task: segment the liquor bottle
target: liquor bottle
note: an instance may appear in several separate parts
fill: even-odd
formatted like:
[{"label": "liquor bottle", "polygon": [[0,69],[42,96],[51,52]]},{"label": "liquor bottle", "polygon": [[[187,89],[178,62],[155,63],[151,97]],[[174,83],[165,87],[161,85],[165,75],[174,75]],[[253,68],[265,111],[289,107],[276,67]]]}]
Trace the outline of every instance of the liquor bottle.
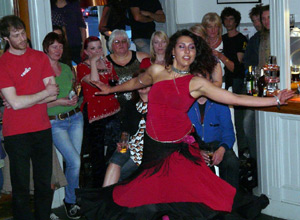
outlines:
[{"label": "liquor bottle", "polygon": [[248,71],[245,78],[246,80],[246,91],[247,95],[251,95],[251,96],[253,95],[252,91],[253,93],[252,89],[253,91],[253,81],[252,70],[252,66],[249,66],[248,69]]},{"label": "liquor bottle", "polygon": [[261,69],[260,76],[257,81],[258,92],[258,96],[262,97],[265,96],[266,96],[266,80],[265,78],[264,71],[265,70]]}]

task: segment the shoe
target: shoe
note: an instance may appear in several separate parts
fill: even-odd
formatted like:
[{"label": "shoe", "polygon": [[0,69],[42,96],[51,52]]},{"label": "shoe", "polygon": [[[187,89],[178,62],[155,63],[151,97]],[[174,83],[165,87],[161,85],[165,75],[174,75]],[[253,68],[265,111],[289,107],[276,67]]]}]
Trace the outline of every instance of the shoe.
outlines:
[{"label": "shoe", "polygon": [[51,213],[50,216],[50,220],[60,220],[60,219],[55,213]]},{"label": "shoe", "polygon": [[65,200],[63,200],[66,213],[68,218],[73,219],[79,219],[81,217],[80,212],[80,208],[77,204],[73,204],[65,202]]},{"label": "shoe", "polygon": [[269,200],[267,196],[263,194],[259,197],[253,196],[254,199],[248,204],[239,208],[238,213],[243,217],[249,220],[252,220],[256,218],[259,214],[261,214],[262,209],[266,208],[269,204]]}]

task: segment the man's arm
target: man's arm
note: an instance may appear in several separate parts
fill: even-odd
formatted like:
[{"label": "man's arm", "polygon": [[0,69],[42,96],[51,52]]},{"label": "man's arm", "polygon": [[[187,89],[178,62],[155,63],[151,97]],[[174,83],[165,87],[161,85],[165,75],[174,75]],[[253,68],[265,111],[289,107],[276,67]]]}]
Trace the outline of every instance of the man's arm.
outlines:
[{"label": "man's arm", "polygon": [[[27,108],[39,103],[41,101],[49,97],[54,96],[55,96],[55,99],[58,92],[58,88],[56,84],[52,84],[52,80],[48,79],[45,89],[37,93],[29,95],[23,95],[19,96],[16,94],[16,90],[15,87],[12,87],[2,88],[1,91],[4,97],[11,107],[15,110]],[[47,77],[50,78],[52,77]]]},{"label": "man's arm", "polygon": [[215,107],[217,111],[218,115],[219,116],[215,116],[219,119],[220,128],[221,132],[221,137],[219,147],[214,153],[212,160],[214,165],[217,165],[222,162],[224,155],[226,150],[232,148],[235,141],[235,135],[230,111],[227,105],[215,104]]},{"label": "man's arm", "polygon": [[111,10],[110,7],[106,6],[103,9],[102,14],[98,28],[100,33],[101,33],[109,37],[110,35],[109,31],[112,31],[107,28],[107,23],[110,11]]},{"label": "man's arm", "polygon": [[[37,103],[37,104],[41,104],[51,102],[56,100],[57,96],[58,95],[53,95],[55,96],[50,96],[44,99]],[[47,77],[43,79],[43,82],[45,86],[46,88],[46,86],[49,82],[50,80],[52,84],[55,84],[55,77],[51,76],[52,77]]]},{"label": "man's arm", "polygon": [[133,16],[134,20],[140,22],[145,23],[154,21],[154,19],[148,16],[144,16],[141,12],[140,8],[136,7],[131,7],[130,9]]},{"label": "man's arm", "polygon": [[164,12],[161,10],[159,10],[154,13],[147,11],[140,11],[143,16],[144,14],[144,16],[152,18],[155,21],[161,23],[165,23],[166,20]]},{"label": "man's arm", "polygon": [[86,28],[81,27],[78,29],[80,29],[82,41],[82,45],[81,56],[82,56],[84,49],[84,43],[86,39]]}]

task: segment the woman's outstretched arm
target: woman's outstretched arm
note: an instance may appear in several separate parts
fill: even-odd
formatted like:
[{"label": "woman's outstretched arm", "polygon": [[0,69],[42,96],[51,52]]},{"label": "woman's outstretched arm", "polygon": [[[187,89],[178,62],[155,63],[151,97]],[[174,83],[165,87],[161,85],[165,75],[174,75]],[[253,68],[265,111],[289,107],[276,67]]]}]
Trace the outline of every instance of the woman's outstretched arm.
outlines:
[{"label": "woman's outstretched arm", "polygon": [[[286,104],[287,100],[294,96],[294,92],[290,90],[281,90],[276,97],[256,97],[245,95],[240,95],[229,92],[227,90],[221,89],[215,86],[207,80],[203,78],[198,77],[194,77],[190,83],[190,92],[193,97],[197,98],[201,96],[205,96],[217,102],[231,105],[240,106],[258,107],[271,106]],[[278,97],[278,102],[277,100]]]},{"label": "woman's outstretched arm", "polygon": [[103,82],[95,81],[91,81],[94,85],[98,87],[100,91],[94,94],[98,95],[104,95],[112,93],[119,92],[131,91],[146,87],[147,87],[153,84],[155,76],[159,70],[160,72],[161,70],[161,66],[159,65],[151,65],[144,73],[137,75],[139,76],[131,79],[132,80],[127,81],[124,83],[111,87],[102,83]]}]

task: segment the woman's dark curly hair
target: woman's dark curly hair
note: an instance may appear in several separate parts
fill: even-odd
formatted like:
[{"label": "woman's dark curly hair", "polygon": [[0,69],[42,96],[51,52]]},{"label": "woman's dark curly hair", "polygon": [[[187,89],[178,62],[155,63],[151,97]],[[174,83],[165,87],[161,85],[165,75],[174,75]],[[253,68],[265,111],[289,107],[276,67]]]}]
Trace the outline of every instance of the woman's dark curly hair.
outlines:
[{"label": "woman's dark curly hair", "polygon": [[207,73],[211,74],[213,71],[217,63],[216,57],[212,54],[212,50],[204,40],[191,32],[188,30],[184,29],[179,31],[178,31],[170,37],[170,40],[165,52],[166,66],[171,65],[173,64],[173,60],[172,51],[175,47],[178,39],[183,36],[185,36],[189,37],[194,41],[196,49],[196,56],[194,61],[190,66],[190,71],[192,74],[201,73]]}]

